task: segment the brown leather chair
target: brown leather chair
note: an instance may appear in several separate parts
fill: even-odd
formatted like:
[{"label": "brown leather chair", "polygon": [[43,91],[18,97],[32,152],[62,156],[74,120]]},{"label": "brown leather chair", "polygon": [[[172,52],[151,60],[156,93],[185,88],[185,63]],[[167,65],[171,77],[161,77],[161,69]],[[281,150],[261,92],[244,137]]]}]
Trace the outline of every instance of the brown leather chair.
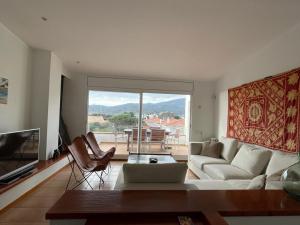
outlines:
[{"label": "brown leather chair", "polygon": [[[138,139],[138,128],[134,128],[132,129],[133,133],[132,140],[135,141],[139,140]],[[141,139],[142,141],[146,141],[147,137],[147,130],[146,128],[142,128],[141,135],[142,136]]]},{"label": "brown leather chair", "polygon": [[[72,170],[66,188],[67,190],[68,188],[72,174],[74,174],[77,184],[71,189],[74,189],[84,182],[85,181],[89,185],[91,189],[93,189],[89,182],[88,181],[88,177],[89,177],[94,173],[98,176],[100,180],[99,185],[99,190],[100,188],[100,184],[104,182],[102,178],[103,171],[106,169],[109,161],[105,158],[101,160],[99,159],[94,160],[90,158],[89,154],[84,141],[81,137],[76,137],[72,143],[72,144],[67,147],[68,150],[71,154],[83,178],[81,180],[77,180],[75,176],[74,166],[73,165]],[[102,172],[99,176],[97,172]]]},{"label": "brown leather chair", "polygon": [[161,150],[164,150],[165,148],[165,137],[166,139],[165,130],[163,129],[151,129],[151,137],[149,142],[152,143],[160,143]]},{"label": "brown leather chair", "polygon": [[108,151],[104,151],[100,149],[100,147],[97,142],[96,138],[93,132],[89,132],[85,135],[83,135],[81,136],[85,142],[91,150],[93,153],[96,159],[109,158],[111,159],[114,156],[116,149],[115,147],[110,148]]},{"label": "brown leather chair", "polygon": [[[138,128],[133,128],[132,131],[131,147],[132,151],[133,150],[133,146],[134,142],[137,142],[138,140]],[[147,140],[147,130],[146,128],[142,128],[141,131],[141,141],[145,143]]]}]

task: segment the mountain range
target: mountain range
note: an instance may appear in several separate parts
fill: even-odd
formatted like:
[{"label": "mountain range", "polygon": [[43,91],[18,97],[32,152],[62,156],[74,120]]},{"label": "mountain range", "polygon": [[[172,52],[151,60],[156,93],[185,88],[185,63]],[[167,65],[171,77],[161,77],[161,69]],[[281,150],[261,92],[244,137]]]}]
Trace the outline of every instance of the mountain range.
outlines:
[{"label": "mountain range", "polygon": [[[180,116],[185,114],[185,100],[186,99],[182,98],[181,99],[177,99],[169,101],[156,103],[147,103],[143,104],[143,113],[145,114],[154,113],[167,112],[171,112],[175,114],[176,115]],[[136,114],[139,112],[139,104],[137,103],[128,103],[126,104],[119,105],[113,106],[95,105],[89,105],[89,114],[103,114],[110,115],[119,114],[125,112],[132,112]]]}]

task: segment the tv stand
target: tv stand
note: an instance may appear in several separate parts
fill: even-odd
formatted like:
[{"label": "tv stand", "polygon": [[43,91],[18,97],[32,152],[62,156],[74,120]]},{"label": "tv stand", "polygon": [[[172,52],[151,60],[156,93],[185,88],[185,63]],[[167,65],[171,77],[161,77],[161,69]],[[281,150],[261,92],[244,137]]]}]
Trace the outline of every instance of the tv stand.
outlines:
[{"label": "tv stand", "polygon": [[24,178],[32,174],[34,169],[35,169],[35,165],[32,165],[26,168],[25,169],[13,174],[12,175],[0,180],[0,185],[5,185],[10,184],[16,181],[21,178]]},{"label": "tv stand", "polygon": [[56,159],[45,160],[41,160],[35,165],[35,169],[29,172],[33,172],[29,175],[26,174],[26,177],[21,178],[21,177],[10,183],[4,184],[0,184],[0,211],[19,198],[23,195],[37,186],[54,174],[59,171],[64,167],[69,165],[69,161],[67,157],[68,153],[64,152]]}]

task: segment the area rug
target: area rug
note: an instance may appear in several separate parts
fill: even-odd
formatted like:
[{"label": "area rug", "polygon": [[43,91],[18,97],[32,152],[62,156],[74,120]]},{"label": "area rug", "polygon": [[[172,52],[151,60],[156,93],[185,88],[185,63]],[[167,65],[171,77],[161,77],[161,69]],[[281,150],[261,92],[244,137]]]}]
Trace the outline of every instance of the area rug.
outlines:
[{"label": "area rug", "polygon": [[254,144],[277,150],[289,152],[298,152],[300,139],[299,131],[300,121],[299,117],[300,103],[299,95],[300,87],[300,68],[294,70],[253,82],[234,88],[228,90],[228,115],[227,136],[238,139],[243,142]]}]

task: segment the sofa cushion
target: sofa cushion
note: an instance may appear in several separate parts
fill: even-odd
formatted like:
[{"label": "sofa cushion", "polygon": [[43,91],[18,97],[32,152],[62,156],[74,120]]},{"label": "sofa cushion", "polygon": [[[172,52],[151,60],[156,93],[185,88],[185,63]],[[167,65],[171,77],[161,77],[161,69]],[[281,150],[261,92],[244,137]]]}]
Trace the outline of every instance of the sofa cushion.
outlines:
[{"label": "sofa cushion", "polygon": [[210,164],[227,164],[229,163],[225,160],[220,158],[214,158],[206,156],[198,155],[191,155],[190,157],[190,161],[197,167],[200,169],[203,169],[203,165]]},{"label": "sofa cushion", "polygon": [[266,175],[264,174],[265,175],[260,175],[252,179],[250,183],[249,184],[246,189],[255,189],[253,190],[257,189],[259,190],[260,189],[264,189],[266,180]]},{"label": "sofa cushion", "polygon": [[198,179],[196,180],[189,180],[185,182],[191,184],[192,184],[196,186],[198,190],[225,190],[232,189],[232,186],[225,181],[221,180],[204,180]]},{"label": "sofa cushion", "polygon": [[267,179],[265,187],[266,190],[282,190],[283,188],[283,182],[281,181],[268,181]]},{"label": "sofa cushion", "polygon": [[232,179],[234,180],[230,180],[224,181],[227,183],[231,185],[232,187],[232,189],[239,189],[239,190],[243,189],[247,189],[247,188],[249,185],[251,181],[252,180],[246,179],[242,180],[236,179]]},{"label": "sofa cushion", "polygon": [[187,180],[186,183],[195,185],[199,190],[237,190],[246,189],[250,182],[249,180],[206,180]]},{"label": "sofa cushion", "polygon": [[272,152],[270,151],[259,148],[256,148],[246,144],[243,144],[231,163],[231,165],[232,165],[244,170],[253,175],[256,176],[260,175],[262,172],[266,167],[269,161],[272,154]]},{"label": "sofa cushion", "polygon": [[237,151],[238,141],[235,139],[231,138],[221,137],[219,141],[223,143],[223,148],[221,154],[222,157],[226,160],[230,162],[231,162],[235,155]]},{"label": "sofa cushion", "polygon": [[124,183],[184,183],[185,178],[188,167],[186,163],[176,163],[154,164],[136,164],[124,163],[123,165]]},{"label": "sofa cushion", "polygon": [[267,180],[271,180],[275,181],[276,180],[280,180],[280,178],[284,170],[288,168],[290,166],[296,163],[299,159],[297,154],[281,152],[282,151],[274,151],[272,155],[269,163],[266,170]]},{"label": "sofa cushion", "polygon": [[203,144],[204,143],[206,142],[190,142],[189,145],[189,154],[192,155],[200,155],[202,150]]},{"label": "sofa cushion", "polygon": [[208,174],[211,178],[220,180],[237,179],[251,179],[255,176],[237,167],[233,166],[229,164],[207,164],[209,165],[204,165],[203,170],[204,172]]},{"label": "sofa cushion", "polygon": [[202,150],[201,155],[210,157],[215,158],[220,158],[222,149],[223,148],[223,144],[220,142],[204,142],[202,148]]}]

